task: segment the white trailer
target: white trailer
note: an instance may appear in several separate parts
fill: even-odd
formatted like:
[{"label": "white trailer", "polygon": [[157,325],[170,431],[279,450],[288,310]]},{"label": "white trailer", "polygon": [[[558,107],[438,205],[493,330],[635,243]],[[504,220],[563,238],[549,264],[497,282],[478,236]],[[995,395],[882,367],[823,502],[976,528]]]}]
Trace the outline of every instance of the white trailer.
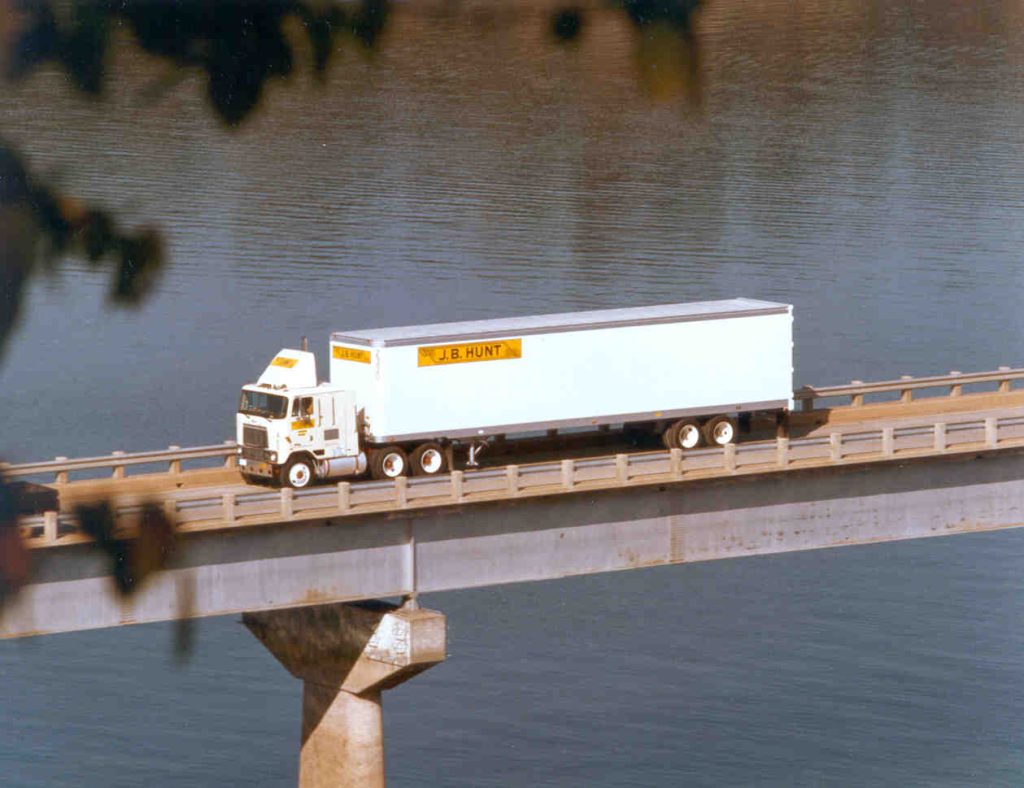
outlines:
[{"label": "white trailer", "polygon": [[375,477],[388,478],[408,472],[430,475],[450,468],[457,448],[472,466],[489,439],[545,430],[614,425],[641,426],[661,434],[666,446],[691,449],[706,441],[721,445],[735,440],[738,417],[757,412],[786,412],[792,405],[792,306],[741,298],[726,300],[333,333],[330,342],[330,383],[316,386],[312,354],[283,350],[256,384],[243,389],[243,407],[247,393],[279,396],[276,419],[291,422],[272,460],[247,449],[263,448],[247,442],[245,430],[263,428],[259,414],[240,409],[238,431],[242,456],[244,472],[275,477],[283,469],[285,482],[302,487],[314,478],[360,472],[368,466]]}]

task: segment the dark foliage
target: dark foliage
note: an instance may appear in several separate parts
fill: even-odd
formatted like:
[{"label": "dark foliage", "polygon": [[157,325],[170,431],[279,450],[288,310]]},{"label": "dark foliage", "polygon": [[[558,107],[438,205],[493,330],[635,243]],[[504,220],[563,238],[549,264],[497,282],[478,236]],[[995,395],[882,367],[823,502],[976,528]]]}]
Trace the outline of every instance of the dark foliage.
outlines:
[{"label": "dark foliage", "polygon": [[199,68],[206,73],[208,97],[217,115],[230,127],[240,124],[259,102],[265,82],[271,77],[288,75],[293,69],[293,52],[284,32],[284,22],[291,16],[300,21],[311,45],[313,70],[322,74],[334,50],[336,34],[345,31],[365,46],[374,46],[385,29],[388,13],[387,0],[363,0],[351,8],[294,0],[245,0],[158,2],[143,0],[77,0],[66,26],[58,24],[53,3],[28,0],[22,5],[25,16],[9,67],[11,77],[20,77],[47,61],[60,64],[76,87],[95,96],[102,92],[106,51],[111,27],[127,25],[144,51],[173,61],[178,66]]},{"label": "dark foliage", "polygon": [[0,313],[0,356],[19,312],[22,293],[29,276],[38,263],[47,263],[66,253],[80,254],[97,266],[106,259],[115,269],[110,295],[115,302],[132,304],[148,293],[165,258],[158,234],[147,228],[136,233],[123,233],[107,213],[61,196],[31,177],[21,158],[0,140],[0,292],[4,301]]},{"label": "dark foliage", "polygon": [[149,575],[163,568],[174,551],[176,540],[175,526],[158,505],[150,504],[144,505],[138,517],[136,533],[129,539],[117,534],[113,510],[107,502],[76,506],[76,515],[83,531],[93,539],[97,547],[111,558],[111,572],[118,591],[127,596],[134,592]]},{"label": "dark foliage", "polygon": [[16,520],[20,507],[16,489],[0,476],[0,606],[21,588],[28,579],[30,564],[28,551],[25,547],[20,536]]},{"label": "dark foliage", "polygon": [[694,13],[700,8],[703,0],[622,0],[622,6],[631,20],[638,26],[642,27],[648,25],[661,23],[668,24],[682,32],[689,34],[692,30]]},{"label": "dark foliage", "polygon": [[583,23],[583,12],[578,7],[569,7],[558,10],[555,14],[552,21],[552,31],[557,39],[561,41],[570,41],[575,39],[579,36]]}]

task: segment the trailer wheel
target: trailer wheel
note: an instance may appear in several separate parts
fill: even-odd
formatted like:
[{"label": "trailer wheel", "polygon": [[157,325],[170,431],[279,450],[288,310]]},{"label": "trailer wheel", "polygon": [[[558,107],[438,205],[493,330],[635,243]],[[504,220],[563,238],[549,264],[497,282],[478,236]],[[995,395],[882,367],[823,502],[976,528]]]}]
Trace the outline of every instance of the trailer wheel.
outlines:
[{"label": "trailer wheel", "polygon": [[444,450],[441,445],[432,442],[419,445],[412,453],[410,457],[411,473],[416,476],[429,476],[444,472],[447,468],[447,461]]},{"label": "trailer wheel", "polygon": [[372,450],[370,461],[370,469],[372,478],[379,480],[395,479],[406,474],[409,465],[405,452],[398,446],[389,446],[384,448]]},{"label": "trailer wheel", "polygon": [[704,426],[704,436],[707,443],[713,446],[724,446],[735,442],[737,433],[737,424],[734,418],[726,416],[718,416],[708,421]]},{"label": "trailer wheel", "polygon": [[310,485],[315,478],[315,473],[312,464],[308,459],[301,457],[291,458],[285,467],[282,473],[282,481],[292,488],[301,489]]},{"label": "trailer wheel", "polygon": [[700,424],[697,420],[690,418],[685,418],[677,421],[667,429],[663,435],[663,441],[668,448],[678,448],[686,450],[698,448],[703,443],[703,436]]}]

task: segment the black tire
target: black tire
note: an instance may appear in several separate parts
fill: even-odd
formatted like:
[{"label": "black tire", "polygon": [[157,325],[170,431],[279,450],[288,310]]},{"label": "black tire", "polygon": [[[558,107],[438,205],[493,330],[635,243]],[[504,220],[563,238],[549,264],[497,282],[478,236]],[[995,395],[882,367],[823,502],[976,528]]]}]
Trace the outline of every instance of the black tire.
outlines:
[{"label": "black tire", "polygon": [[448,468],[448,461],[445,450],[439,443],[429,442],[417,446],[408,459],[413,476],[430,476],[446,472]]},{"label": "black tire", "polygon": [[699,421],[694,418],[684,418],[677,421],[667,429],[663,435],[663,441],[669,449],[678,448],[684,451],[699,448],[704,443],[704,435]]},{"label": "black tire", "polygon": [[305,457],[300,456],[291,458],[281,471],[281,483],[296,489],[303,489],[311,485],[316,478],[316,473],[312,461]]},{"label": "black tire", "polygon": [[736,442],[738,430],[736,419],[728,416],[718,416],[711,419],[704,425],[703,432],[705,442],[710,446],[721,447]]},{"label": "black tire", "polygon": [[369,461],[371,477],[376,480],[391,480],[408,474],[409,463],[405,451],[399,446],[393,445],[372,450]]}]

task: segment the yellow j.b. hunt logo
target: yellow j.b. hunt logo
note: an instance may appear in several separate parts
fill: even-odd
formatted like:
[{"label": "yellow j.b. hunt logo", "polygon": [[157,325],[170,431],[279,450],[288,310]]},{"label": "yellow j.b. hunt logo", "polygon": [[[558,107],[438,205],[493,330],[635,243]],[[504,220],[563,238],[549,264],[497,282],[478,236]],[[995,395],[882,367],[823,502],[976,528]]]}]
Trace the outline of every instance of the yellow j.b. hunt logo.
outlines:
[{"label": "yellow j.b. hunt logo", "polygon": [[366,350],[335,345],[332,350],[332,356],[336,359],[351,361],[368,364],[371,363],[371,356],[370,351]]},{"label": "yellow j.b. hunt logo", "polygon": [[271,363],[272,366],[287,368],[293,368],[297,363],[298,359],[278,356],[280,357],[275,357]]},{"label": "yellow j.b. hunt logo", "polygon": [[522,340],[517,338],[450,345],[426,346],[418,347],[418,366],[427,366],[497,360],[518,359],[522,357]]}]

